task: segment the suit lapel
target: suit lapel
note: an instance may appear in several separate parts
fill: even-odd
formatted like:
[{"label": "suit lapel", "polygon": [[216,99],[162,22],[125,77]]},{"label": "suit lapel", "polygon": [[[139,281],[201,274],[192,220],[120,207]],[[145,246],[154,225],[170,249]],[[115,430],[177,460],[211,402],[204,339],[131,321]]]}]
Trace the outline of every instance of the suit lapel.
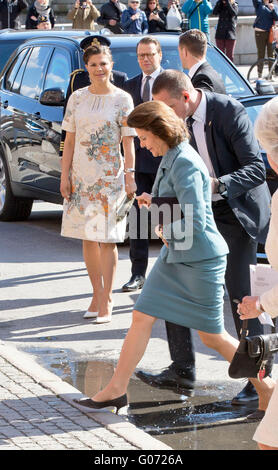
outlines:
[{"label": "suit lapel", "polygon": [[141,93],[141,89],[143,74],[140,74],[137,79],[136,82],[135,86],[134,101],[134,105],[137,106],[137,105],[142,103]]},{"label": "suit lapel", "polygon": [[217,118],[215,118],[214,108],[214,104],[213,100],[210,99],[210,93],[205,93],[207,101],[206,122],[206,126],[205,131],[207,147],[210,158],[215,172],[217,176],[220,174],[216,147],[213,134],[213,129],[215,125],[215,120],[217,120]]}]

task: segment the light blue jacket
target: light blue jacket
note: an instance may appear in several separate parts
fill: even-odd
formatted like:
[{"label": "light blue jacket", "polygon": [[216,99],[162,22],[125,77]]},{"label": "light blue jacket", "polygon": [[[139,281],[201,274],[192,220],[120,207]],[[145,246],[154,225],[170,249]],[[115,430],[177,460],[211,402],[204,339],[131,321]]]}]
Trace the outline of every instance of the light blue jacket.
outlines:
[{"label": "light blue jacket", "polygon": [[164,246],[161,251],[161,255],[168,263],[183,262],[197,262],[228,254],[228,247],[224,239],[218,231],[214,219],[211,206],[211,184],[208,171],[202,159],[186,140],[174,148],[169,150],[160,163],[153,188],[153,197],[176,197],[178,200],[185,217],[168,225],[164,225],[163,230],[164,236],[169,243],[169,247]]},{"label": "light blue jacket", "polygon": [[[198,29],[205,33],[209,33],[209,28],[208,15],[212,12],[213,8],[211,2],[208,0],[203,0],[202,4],[196,9],[192,15],[189,20],[189,29]],[[197,5],[197,3],[193,0],[186,0],[182,7],[182,12],[188,17]]]}]

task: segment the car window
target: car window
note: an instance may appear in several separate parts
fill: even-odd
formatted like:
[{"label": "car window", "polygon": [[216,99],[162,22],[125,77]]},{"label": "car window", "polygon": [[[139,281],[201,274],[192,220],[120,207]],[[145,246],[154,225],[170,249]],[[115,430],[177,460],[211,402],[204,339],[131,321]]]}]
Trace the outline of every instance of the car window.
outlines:
[{"label": "car window", "polygon": [[[131,51],[130,47],[122,48],[124,47],[118,48],[114,47],[116,48],[112,48],[112,54],[114,63],[113,68],[120,71],[127,73],[129,79],[141,73],[141,70],[138,63],[136,52],[136,46]],[[162,62],[161,64],[164,69],[175,69],[182,70],[178,52],[178,47],[162,47]]]},{"label": "car window", "polygon": [[22,40],[12,40],[14,41],[5,40],[5,42],[1,41],[1,45],[0,62],[0,72],[1,72],[4,66],[9,59],[16,48],[21,44]]},{"label": "car window", "polygon": [[26,65],[32,49],[25,49],[25,52],[27,52],[20,66],[17,71],[15,78],[12,85],[11,91],[14,93],[19,93],[20,88],[23,74],[25,70]]},{"label": "car window", "polygon": [[20,94],[29,98],[38,99],[42,88],[43,77],[44,75],[44,70],[48,62],[49,55],[52,51],[52,49],[46,46],[47,47],[34,47],[29,58],[27,65],[25,69],[20,89]]},{"label": "car window", "polygon": [[55,88],[61,88],[66,95],[68,85],[71,71],[71,65],[70,58],[69,54],[64,50],[58,48],[54,50],[46,76],[44,87],[44,89]]},{"label": "car window", "polygon": [[246,83],[243,80],[236,70],[235,71],[229,62],[225,60],[221,54],[215,49],[211,47],[208,47],[207,52],[207,60],[211,65],[219,74],[224,82],[226,89],[227,94],[237,98],[245,96],[249,96],[253,94]]},{"label": "car window", "polygon": [[5,82],[4,86],[7,90],[11,90],[13,85],[14,80],[19,70],[19,69],[22,65],[24,59],[27,53],[27,49],[23,49],[15,59],[7,73],[5,78]]}]

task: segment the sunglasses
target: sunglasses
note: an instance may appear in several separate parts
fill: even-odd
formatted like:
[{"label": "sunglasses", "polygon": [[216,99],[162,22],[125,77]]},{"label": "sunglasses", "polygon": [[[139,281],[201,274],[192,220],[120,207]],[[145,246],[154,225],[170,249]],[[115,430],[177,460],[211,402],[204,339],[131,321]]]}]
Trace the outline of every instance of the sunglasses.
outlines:
[{"label": "sunglasses", "polygon": [[132,1],[129,3],[135,4],[139,4],[141,2],[137,1]]}]

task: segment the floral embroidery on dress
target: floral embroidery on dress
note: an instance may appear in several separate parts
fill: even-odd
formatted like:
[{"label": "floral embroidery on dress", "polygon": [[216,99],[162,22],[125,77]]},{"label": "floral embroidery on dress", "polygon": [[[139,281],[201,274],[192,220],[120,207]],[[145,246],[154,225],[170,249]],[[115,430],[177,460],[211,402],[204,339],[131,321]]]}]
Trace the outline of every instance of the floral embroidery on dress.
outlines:
[{"label": "floral embroidery on dress", "polygon": [[63,127],[66,131],[75,133],[75,145],[71,171],[72,185],[72,191],[69,203],[65,200],[62,228],[62,235],[76,238],[109,242],[123,241],[125,234],[125,219],[120,223],[116,222],[116,212],[118,205],[118,201],[124,197],[125,191],[123,169],[123,159],[120,149],[120,144],[123,136],[134,136],[135,132],[127,126],[126,119],[133,108],[132,97],[118,88],[113,94],[96,96],[89,91],[87,87],[74,92],[69,99],[63,123]]}]

